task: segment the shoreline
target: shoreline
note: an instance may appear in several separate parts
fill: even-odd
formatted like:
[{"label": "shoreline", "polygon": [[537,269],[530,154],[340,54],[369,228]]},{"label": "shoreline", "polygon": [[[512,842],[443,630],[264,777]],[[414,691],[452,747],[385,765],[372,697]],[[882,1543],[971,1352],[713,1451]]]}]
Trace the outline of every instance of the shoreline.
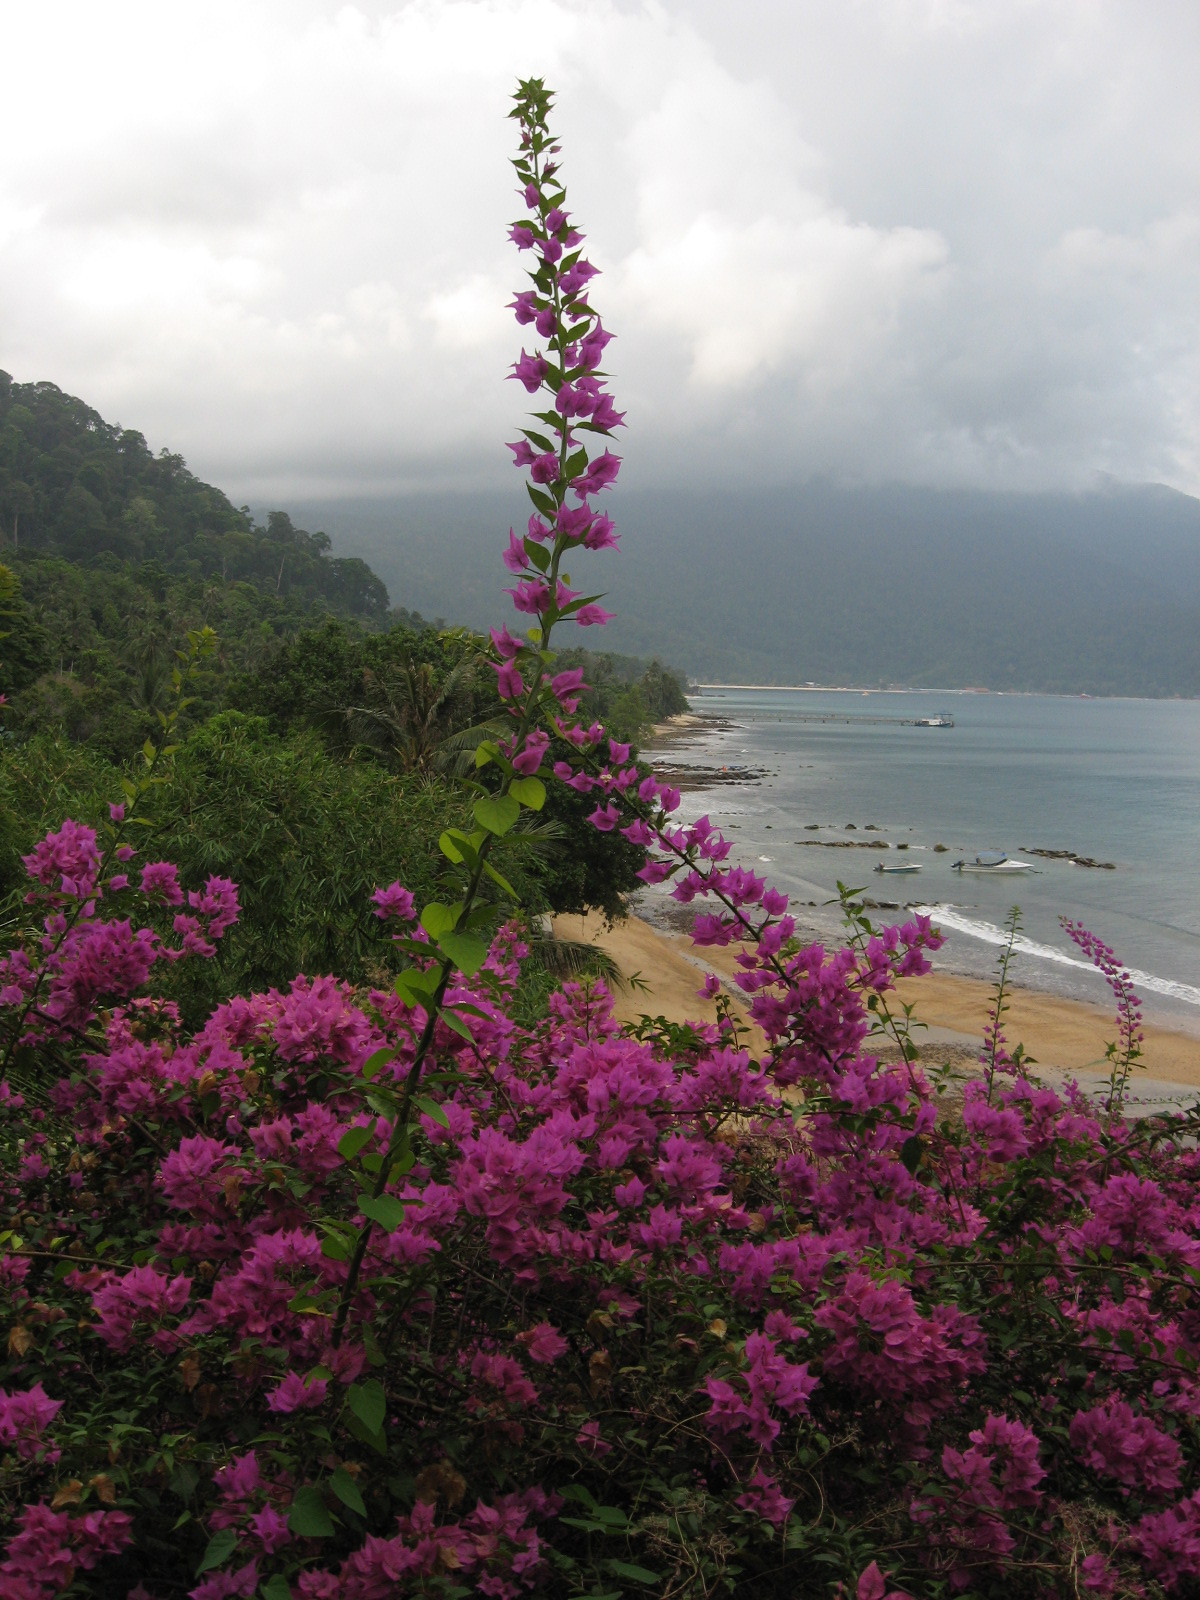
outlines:
[{"label": "shoreline", "polygon": [[732,719],[716,713],[704,713],[690,711],[675,714],[652,725],[642,742],[641,749],[651,751],[676,743],[685,742],[709,732],[732,726]]},{"label": "shoreline", "polygon": [[996,689],[983,686],[971,686],[954,688],[893,685],[882,686],[836,685],[809,683],[800,684],[724,683],[691,681],[688,686],[690,698],[698,698],[710,691],[794,692],[866,695],[911,694],[1045,698],[1072,700],[1095,700],[1157,703],[1162,702],[1188,703],[1200,699],[1200,695],[1166,694],[1157,696],[1110,694],[1100,692],[1021,689]]},{"label": "shoreline", "polygon": [[[697,994],[706,972],[715,973],[739,1013],[746,1019],[746,1000],[732,981],[737,971],[733,950],[696,949],[684,933],[657,927],[632,911],[625,920],[607,928],[598,914],[556,916],[553,924],[565,935],[598,944],[607,951],[627,978],[635,974],[645,987],[622,988],[614,994],[616,1016],[623,1021],[635,1021],[644,1014],[664,1016],[668,1021],[715,1021],[716,1005]],[[1116,1031],[1114,1014],[1104,1007],[1012,985],[1003,1026],[1010,1044],[1022,1043],[1035,1062],[1033,1073],[1056,1078],[1074,1077],[1091,1093],[1108,1081],[1105,1047]],[[980,1048],[993,988],[989,983],[936,968],[926,977],[902,980],[893,991],[899,1003],[915,1005],[914,1021],[922,1025],[916,1036],[925,1064],[938,1065],[941,1057],[958,1069],[971,1070]],[[1200,1089],[1200,1039],[1158,1024],[1145,1024],[1142,1062],[1132,1073],[1129,1100],[1144,1109],[1188,1103]],[[761,1049],[766,1041],[753,1025],[751,1049]]]},{"label": "shoreline", "polygon": [[[772,769],[742,765],[756,756],[763,759],[757,748],[740,751],[741,762],[733,766],[717,766],[731,746],[730,739],[710,736],[743,731],[750,725],[731,707],[716,715],[719,700],[707,704],[702,696],[692,699],[693,710],[660,724],[645,748],[646,759],[681,793],[724,789],[748,791],[732,808],[739,820],[728,824],[731,838],[741,829],[755,836],[755,844],[741,843],[763,863],[786,855],[793,915],[811,926],[798,930],[805,940],[840,938],[840,932],[814,913],[826,903],[820,896],[836,864],[839,877],[846,875],[841,862],[826,864],[825,852],[844,853],[847,867],[859,882],[876,862],[904,859],[890,856],[891,850],[912,849],[919,865],[932,867],[937,858],[963,846],[883,838],[883,831],[871,821],[804,823],[805,837],[769,840],[755,831],[753,790],[779,775]],[[931,870],[920,879],[905,879],[905,884],[871,875],[860,898],[869,912],[900,915],[915,910],[932,911],[936,922],[941,909],[950,919],[949,944],[938,960],[940,973],[978,984],[990,993],[990,975],[976,947],[995,946],[995,917],[958,909],[958,884],[949,889],[933,880],[938,875]],[[1197,992],[1174,963],[1166,977],[1154,977],[1156,968],[1144,960],[1134,973],[1148,1026],[1167,1037],[1183,1036],[1200,1045],[1200,1007],[1196,1006]],[[1066,959],[1065,967],[1080,967],[1073,982],[1058,969],[1064,964],[1053,936],[1043,927],[1021,948],[1040,968],[1030,975],[1026,963],[1016,985],[1024,992],[1076,1004],[1104,1017],[1108,997],[1092,996],[1086,963]],[[1055,837],[1036,845],[1011,847],[1024,855],[1037,858],[1032,878],[1055,870],[1060,860],[1073,868],[1119,871],[1119,857],[1101,861],[1069,846],[1070,840]],[[639,907],[655,926],[665,920],[667,931],[676,932],[680,925],[669,917],[660,919],[654,897],[638,896]],[[860,695],[864,692],[805,684],[804,690]],[[718,814],[723,810],[722,798],[714,792],[710,801]],[[911,693],[891,687],[870,692],[874,694]],[[1109,1020],[1106,1038],[1111,1037],[1116,1022]],[[764,794],[763,803],[769,810],[773,798]],[[967,695],[979,692],[968,688],[954,693]],[[772,815],[775,828],[780,828],[780,815]],[[889,851],[888,855],[871,855],[871,851]],[[803,862],[811,860],[812,877]],[[810,917],[804,914],[806,893]],[[1059,888],[1070,898],[1074,890]],[[1046,911],[1044,894],[1039,914]],[[979,924],[970,927],[964,918]]]}]

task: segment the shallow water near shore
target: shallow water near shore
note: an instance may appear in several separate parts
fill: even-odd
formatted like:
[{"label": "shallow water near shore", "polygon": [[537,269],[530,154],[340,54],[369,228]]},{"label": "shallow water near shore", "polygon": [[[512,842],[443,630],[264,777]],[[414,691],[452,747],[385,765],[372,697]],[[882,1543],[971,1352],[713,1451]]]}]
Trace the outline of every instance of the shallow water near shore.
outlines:
[{"label": "shallow water near shore", "polygon": [[[708,813],[734,841],[733,858],[792,895],[801,920],[818,929],[834,923],[820,907],[834,895],[839,878],[874,899],[930,909],[949,938],[938,965],[974,976],[991,976],[1011,904],[1023,912],[1016,981],[1048,992],[1104,1003],[1108,989],[1060,928],[1060,915],[1081,921],[1108,942],[1132,971],[1148,1017],[1200,1035],[1200,702],[1121,700],[951,692],[880,692],[720,688],[693,696],[693,711],[726,721],[672,741],[664,757],[672,767],[761,769],[755,783],[703,783],[683,796],[684,817]],[[1035,871],[1002,879],[956,873],[950,864],[991,848],[1034,863]],[[1031,855],[1030,850],[1058,850],[1112,864],[1111,870]],[[893,875],[873,870],[879,864],[920,863],[920,874]],[[918,727],[914,721],[945,711],[954,727]]]}]

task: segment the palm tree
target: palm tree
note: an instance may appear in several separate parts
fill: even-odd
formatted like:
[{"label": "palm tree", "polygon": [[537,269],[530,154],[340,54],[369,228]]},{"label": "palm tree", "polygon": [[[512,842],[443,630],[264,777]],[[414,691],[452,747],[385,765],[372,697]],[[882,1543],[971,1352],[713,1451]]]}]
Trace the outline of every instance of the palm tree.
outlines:
[{"label": "palm tree", "polygon": [[464,767],[480,740],[503,730],[503,721],[494,716],[477,721],[474,711],[483,681],[484,656],[476,650],[463,655],[447,674],[439,675],[433,664],[408,659],[391,665],[381,673],[367,668],[362,677],[371,703],[344,708],[343,715],[364,742],[386,753],[405,771],[457,771]]}]

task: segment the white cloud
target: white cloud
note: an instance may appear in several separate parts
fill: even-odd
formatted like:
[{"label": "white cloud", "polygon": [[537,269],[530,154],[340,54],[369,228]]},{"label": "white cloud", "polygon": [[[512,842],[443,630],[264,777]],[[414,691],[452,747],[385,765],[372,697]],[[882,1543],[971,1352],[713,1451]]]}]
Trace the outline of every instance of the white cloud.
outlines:
[{"label": "white cloud", "polygon": [[503,235],[520,204],[512,191],[507,101],[516,76],[543,73],[556,89],[571,203],[604,274],[593,297],[613,331],[614,389],[631,414],[627,453],[636,477],[834,476],[1025,485],[1077,484],[1100,472],[1200,488],[1195,317],[1200,119],[1193,90],[1200,31],[1189,9],[1155,0],[1017,0],[999,7],[954,0],[750,0],[735,11],[722,0],[395,0],[341,6],[313,0],[50,4],[5,13],[6,120],[39,136],[10,141],[0,187],[0,363],[21,379],[48,378],[172,449],[236,496],[371,490],[456,476],[458,483],[496,479],[525,394],[502,378],[521,341],[504,308],[522,268]]}]

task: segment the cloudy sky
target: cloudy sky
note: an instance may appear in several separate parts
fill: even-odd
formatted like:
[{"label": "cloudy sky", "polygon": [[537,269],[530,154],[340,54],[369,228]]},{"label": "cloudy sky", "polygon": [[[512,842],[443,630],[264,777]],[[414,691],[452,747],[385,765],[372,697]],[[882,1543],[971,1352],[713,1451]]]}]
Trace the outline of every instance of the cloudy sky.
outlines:
[{"label": "cloudy sky", "polygon": [[515,77],[542,74],[557,90],[569,201],[603,275],[591,297],[619,339],[610,348],[615,393],[631,422],[623,447],[636,483],[885,481],[1037,488],[1152,479],[1200,494],[1200,7],[1187,0],[608,0],[202,0],[65,4],[3,7],[6,142],[0,174],[0,364],[20,380],[48,379],[186,459],[238,500],[498,484],[525,391],[503,379],[521,338],[504,305],[522,278],[504,227],[515,215],[507,100]]}]

